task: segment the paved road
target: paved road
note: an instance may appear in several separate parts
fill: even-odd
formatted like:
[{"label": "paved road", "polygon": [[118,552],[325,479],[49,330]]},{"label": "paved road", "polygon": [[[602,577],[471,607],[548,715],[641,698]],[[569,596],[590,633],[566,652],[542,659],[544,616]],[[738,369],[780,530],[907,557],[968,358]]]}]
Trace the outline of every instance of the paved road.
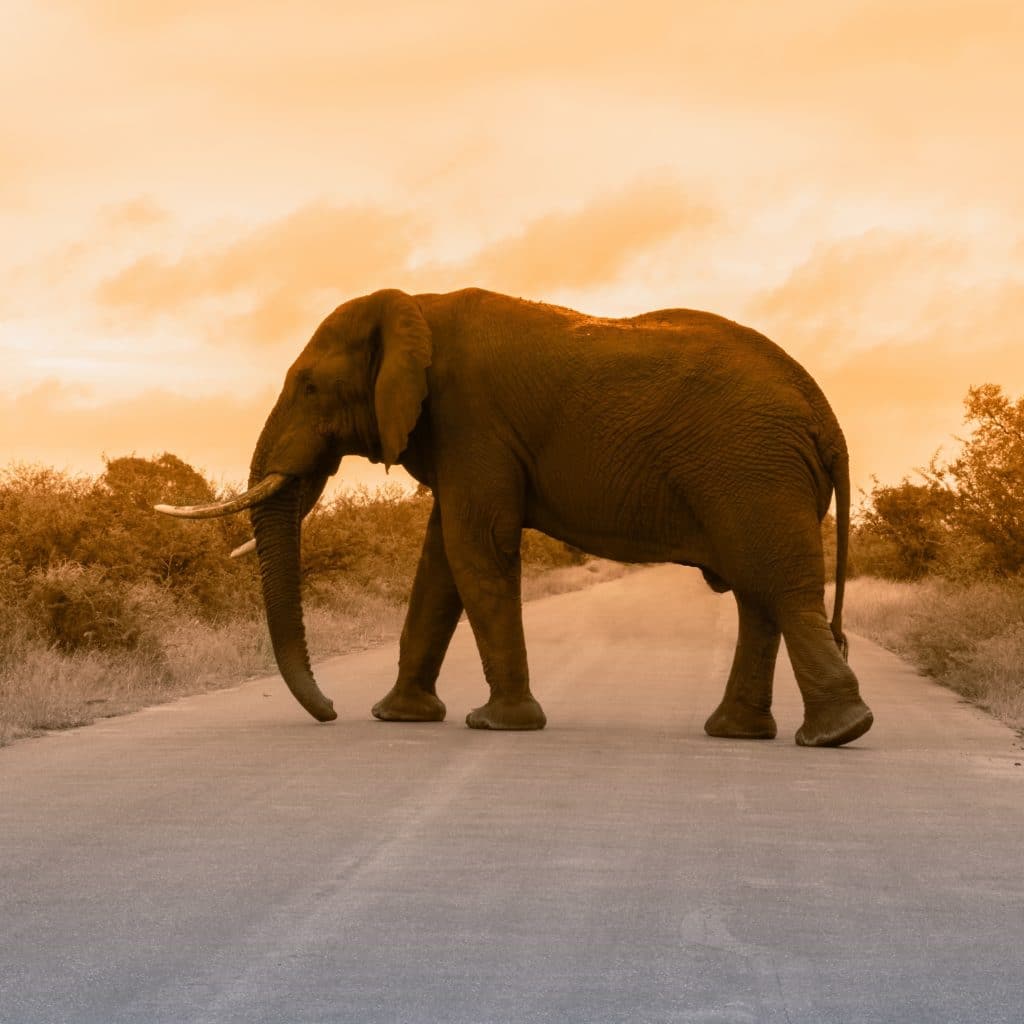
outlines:
[{"label": "paved road", "polygon": [[787,662],[777,683],[780,738],[772,743],[711,740],[701,732],[727,672],[735,626],[732,598],[712,596],[694,571],[663,567],[527,606],[527,630],[537,693],[551,720],[542,734],[490,734],[466,730],[461,718],[484,694],[471,637],[461,627],[441,680],[450,722],[408,726],[374,722],[367,711],[393,680],[394,647],[333,660],[318,673],[342,714],[331,727],[309,721],[277,681],[264,680],[0,751],[0,1019],[6,1024],[119,1022],[446,1022],[589,1022],[1015,1022],[1024,1019],[1024,766],[1015,735],[865,641],[855,642],[851,658],[878,723],[859,743],[840,750],[807,750],[791,743],[801,713]]}]

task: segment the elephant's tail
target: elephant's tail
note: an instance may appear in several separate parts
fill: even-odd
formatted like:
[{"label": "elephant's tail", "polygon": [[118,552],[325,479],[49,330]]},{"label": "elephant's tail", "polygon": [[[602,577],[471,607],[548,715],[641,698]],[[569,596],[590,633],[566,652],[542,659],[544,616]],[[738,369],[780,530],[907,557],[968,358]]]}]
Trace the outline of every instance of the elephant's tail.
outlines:
[{"label": "elephant's tail", "polygon": [[836,502],[836,525],[837,533],[833,614],[830,626],[835,641],[845,661],[848,655],[848,641],[842,629],[842,614],[849,545],[850,521],[850,486],[849,457],[844,448],[834,459],[831,469]]}]

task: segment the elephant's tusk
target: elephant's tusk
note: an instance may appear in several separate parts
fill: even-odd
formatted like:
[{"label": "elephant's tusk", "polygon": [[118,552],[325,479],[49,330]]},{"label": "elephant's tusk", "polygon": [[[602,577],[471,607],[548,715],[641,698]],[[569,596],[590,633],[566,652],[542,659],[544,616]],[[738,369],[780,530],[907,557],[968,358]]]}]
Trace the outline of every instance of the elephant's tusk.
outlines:
[{"label": "elephant's tusk", "polygon": [[249,554],[255,551],[256,545],[255,537],[233,549],[230,554],[230,558],[238,558]]},{"label": "elephant's tusk", "polygon": [[154,506],[155,510],[164,514],[182,518],[197,519],[231,515],[252,507],[261,503],[282,489],[292,478],[286,475],[271,473],[266,476],[256,485],[243,494],[227,501],[194,506],[175,506],[160,504]]}]

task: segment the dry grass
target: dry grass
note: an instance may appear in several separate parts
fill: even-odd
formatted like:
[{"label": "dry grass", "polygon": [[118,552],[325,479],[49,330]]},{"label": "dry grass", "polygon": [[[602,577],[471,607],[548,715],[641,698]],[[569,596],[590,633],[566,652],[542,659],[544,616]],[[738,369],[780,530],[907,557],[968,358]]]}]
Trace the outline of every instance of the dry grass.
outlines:
[{"label": "dry grass", "polygon": [[[18,738],[81,725],[187,695],[230,686],[251,677],[276,671],[265,623],[257,617],[214,626],[195,617],[169,620],[160,634],[158,646],[128,651],[90,650],[66,653],[52,647],[30,645],[6,654],[0,666],[0,746]],[[329,604],[312,605],[305,613],[311,655],[317,659],[387,643],[399,637],[406,604],[352,585],[341,585],[331,594]],[[529,568],[524,576],[524,600],[583,588],[625,574],[629,567],[597,560],[565,568]]]},{"label": "dry grass", "polygon": [[1024,582],[954,584],[937,578],[911,583],[861,577],[849,582],[845,619],[847,626],[911,661],[918,668],[1017,729],[1024,728]]}]

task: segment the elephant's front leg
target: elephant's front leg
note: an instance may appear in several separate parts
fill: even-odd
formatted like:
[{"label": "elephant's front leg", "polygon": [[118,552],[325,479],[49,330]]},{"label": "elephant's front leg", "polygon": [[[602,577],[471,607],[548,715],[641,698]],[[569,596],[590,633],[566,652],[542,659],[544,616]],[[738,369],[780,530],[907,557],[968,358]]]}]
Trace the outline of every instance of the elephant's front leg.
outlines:
[{"label": "elephant's front leg", "polygon": [[736,594],[739,616],[739,628],[733,664],[722,701],[705,723],[705,731],[709,736],[745,739],[774,739],[778,730],[771,710],[774,670],[780,644],[781,630],[771,617],[757,605]]},{"label": "elephant's front leg", "polygon": [[386,721],[442,721],[446,713],[445,705],[436,695],[436,681],[450,641],[463,607],[444,548],[439,509],[435,501],[429,520],[401,637],[398,678],[390,692],[373,707],[372,712],[376,718]]},{"label": "elephant's front leg", "polygon": [[520,545],[521,539],[521,519],[511,509],[515,507],[511,499],[483,505],[477,500],[444,507],[444,540],[453,574],[476,640],[490,694],[489,702],[467,714],[466,723],[471,728],[506,730],[532,730],[544,728],[547,717],[531,693],[522,621]]}]

